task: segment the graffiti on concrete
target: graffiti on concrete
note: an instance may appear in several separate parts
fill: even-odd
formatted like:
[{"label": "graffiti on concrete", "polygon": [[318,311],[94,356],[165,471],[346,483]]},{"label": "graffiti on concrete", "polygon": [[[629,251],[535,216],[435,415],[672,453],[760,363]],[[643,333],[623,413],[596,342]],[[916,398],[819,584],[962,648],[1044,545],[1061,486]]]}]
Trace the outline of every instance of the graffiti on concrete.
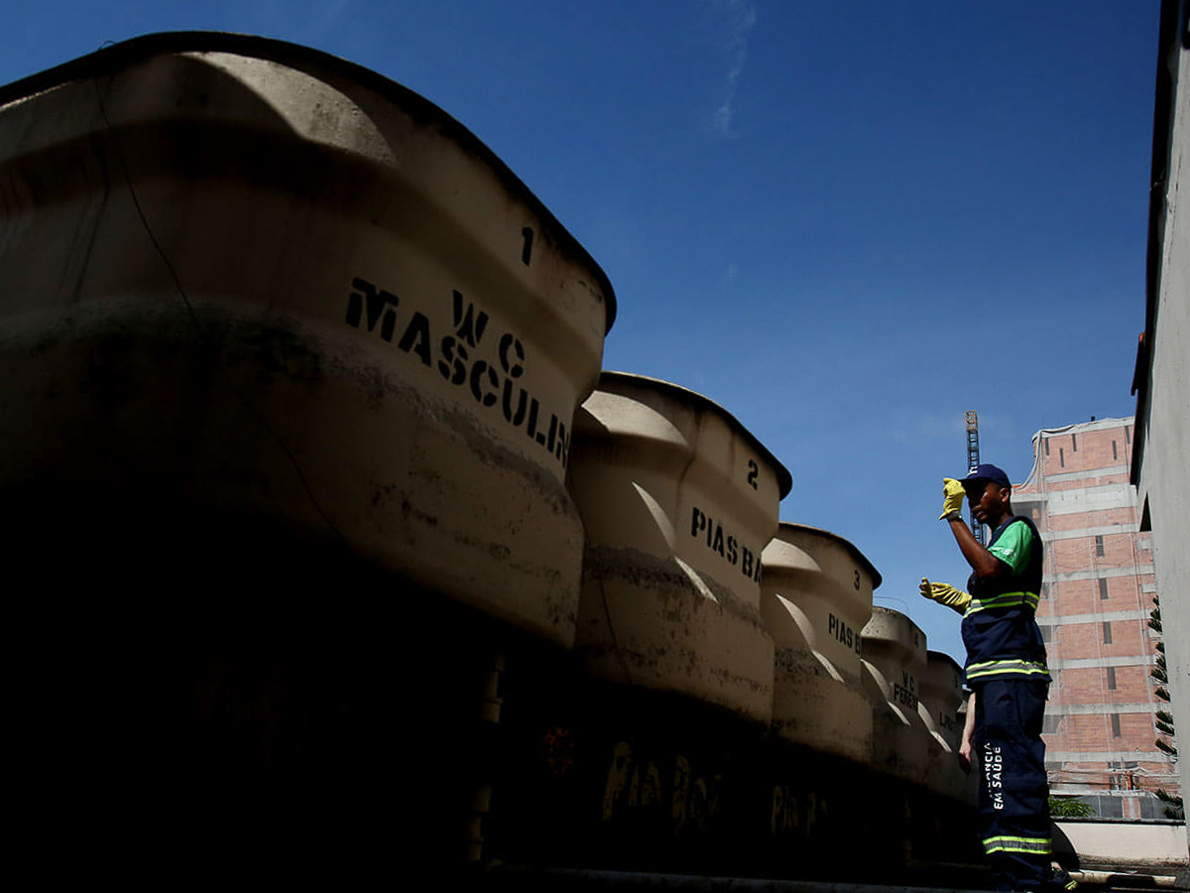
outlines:
[{"label": "graffiti on concrete", "polygon": [[717,776],[708,779],[693,770],[690,760],[683,754],[672,755],[660,764],[656,761],[639,759],[628,742],[620,741],[613,748],[603,797],[603,820],[605,824],[614,824],[623,820],[630,821],[645,813],[667,822],[675,837],[690,832],[706,833],[709,822],[718,810],[717,787],[721,779]]},{"label": "graffiti on concrete", "polygon": [[556,777],[566,776],[575,766],[575,743],[570,731],[565,728],[556,726],[548,729],[543,737],[544,753],[545,764],[550,774]]},{"label": "graffiti on concrete", "polygon": [[828,813],[828,800],[817,793],[789,785],[778,785],[773,788],[770,833],[775,837],[794,837],[811,838]]}]

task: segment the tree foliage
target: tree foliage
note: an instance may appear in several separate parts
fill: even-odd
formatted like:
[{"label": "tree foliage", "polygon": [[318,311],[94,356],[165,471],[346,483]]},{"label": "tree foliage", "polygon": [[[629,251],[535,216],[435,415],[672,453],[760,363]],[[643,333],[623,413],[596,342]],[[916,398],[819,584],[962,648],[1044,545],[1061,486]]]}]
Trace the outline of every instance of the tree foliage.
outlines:
[{"label": "tree foliage", "polygon": [[1091,817],[1096,815],[1094,808],[1084,802],[1072,797],[1051,797],[1049,801],[1050,815],[1055,818],[1068,818]]},{"label": "tree foliage", "polygon": [[1184,803],[1183,798],[1171,795],[1166,792],[1162,789],[1157,789],[1154,794],[1167,805],[1163,809],[1163,814],[1168,818],[1185,821],[1185,816]]}]

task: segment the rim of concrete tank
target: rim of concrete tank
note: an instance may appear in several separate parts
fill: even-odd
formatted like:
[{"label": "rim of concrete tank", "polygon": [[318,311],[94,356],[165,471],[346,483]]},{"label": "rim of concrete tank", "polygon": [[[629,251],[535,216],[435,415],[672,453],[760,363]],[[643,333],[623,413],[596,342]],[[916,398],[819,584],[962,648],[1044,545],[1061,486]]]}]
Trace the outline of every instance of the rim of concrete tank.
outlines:
[{"label": "rim of concrete tank", "polygon": [[866,556],[850,541],[831,531],[813,526],[791,522],[781,521],[779,530],[785,528],[802,531],[836,541],[842,544],[849,552],[869,573],[873,581],[872,590],[878,589],[882,582],[882,576]]},{"label": "rim of concrete tank", "polygon": [[461,123],[433,103],[408,88],[366,67],[323,51],[277,39],[229,32],[209,31],[176,31],[153,33],[137,36],[0,86],[0,106],[43,92],[65,83],[115,72],[130,63],[167,53],[202,52],[227,52],[273,62],[295,68],[318,67],[359,83],[401,106],[421,121],[429,122],[488,164],[512,192],[518,193],[540,218],[556,229],[565,247],[594,272],[605,295],[605,335],[612,328],[617,314],[617,300],[608,277],[587,251],[511,169],[485,144]]},{"label": "rim of concrete tank", "polygon": [[734,415],[717,403],[703,395],[675,383],[641,374],[610,370],[603,370],[600,375],[600,385],[605,381],[645,382],[681,401],[699,408],[710,409],[728,420],[773,467],[777,472],[780,498],[784,498],[792,489],[792,476],[788,470]]},{"label": "rim of concrete tank", "polygon": [[950,663],[957,672],[962,673],[962,667],[950,654],[928,648],[927,653],[927,661],[934,660],[944,660]]},{"label": "rim of concrete tank", "polygon": [[873,616],[877,611],[889,614],[894,614],[901,617],[914,629],[925,638],[925,632],[906,612],[882,606],[873,605]]}]

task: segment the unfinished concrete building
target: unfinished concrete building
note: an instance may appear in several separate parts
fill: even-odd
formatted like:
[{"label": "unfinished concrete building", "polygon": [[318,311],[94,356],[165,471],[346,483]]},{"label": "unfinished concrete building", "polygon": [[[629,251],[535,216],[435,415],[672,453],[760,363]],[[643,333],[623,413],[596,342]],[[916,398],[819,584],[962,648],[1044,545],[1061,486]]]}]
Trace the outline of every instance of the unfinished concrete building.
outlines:
[{"label": "unfinished concrete building", "polygon": [[1037,616],[1048,650],[1053,682],[1046,714],[1047,770],[1054,795],[1077,795],[1102,818],[1163,819],[1165,804],[1155,795],[1158,789],[1175,794],[1179,788],[1174,760],[1155,745],[1157,712],[1170,707],[1157,693],[1160,683],[1150,675],[1158,666],[1160,633],[1149,624],[1157,592],[1149,533],[1140,531],[1137,495],[1128,478],[1133,446],[1133,418],[1103,420],[1040,431],[1034,435],[1034,468],[1025,484],[1014,487],[1013,504],[1017,512],[1032,517],[1043,537],[1045,552],[1043,595]]}]

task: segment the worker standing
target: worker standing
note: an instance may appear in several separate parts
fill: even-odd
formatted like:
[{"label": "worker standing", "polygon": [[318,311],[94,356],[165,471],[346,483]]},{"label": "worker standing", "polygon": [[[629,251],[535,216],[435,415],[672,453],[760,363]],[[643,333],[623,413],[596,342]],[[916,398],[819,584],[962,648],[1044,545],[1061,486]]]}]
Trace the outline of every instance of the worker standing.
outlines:
[{"label": "worker standing", "polygon": [[[980,464],[961,480],[945,479],[942,515],[972,571],[965,591],[922,578],[921,594],[963,614],[961,630],[967,657],[965,667],[966,685],[972,691],[959,757],[965,768],[971,764],[972,749],[979,766],[979,811],[982,837],[997,891],[1047,891],[1065,886],[1051,875],[1049,795],[1041,733],[1049,681],[1045,649],[1035,617],[1041,586],[1043,549],[1039,533],[1030,518],[1014,515],[1011,503],[1011,483],[1003,470],[992,464]],[[960,515],[963,497],[968,498],[973,518],[993,529],[988,547],[981,546]]]}]

